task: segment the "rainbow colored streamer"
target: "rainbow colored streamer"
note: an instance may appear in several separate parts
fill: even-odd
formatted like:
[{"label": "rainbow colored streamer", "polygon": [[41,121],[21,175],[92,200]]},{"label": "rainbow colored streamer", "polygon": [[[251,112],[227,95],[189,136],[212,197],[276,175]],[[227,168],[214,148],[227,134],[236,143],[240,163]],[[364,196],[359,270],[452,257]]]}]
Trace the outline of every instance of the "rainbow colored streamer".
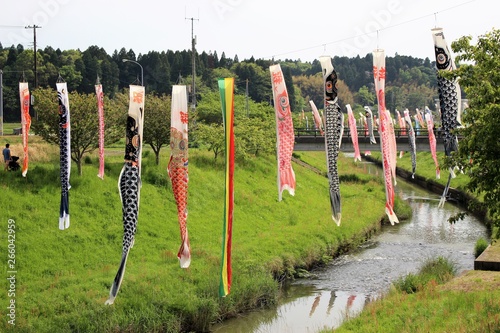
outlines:
[{"label": "rainbow colored streamer", "polygon": [[219,295],[223,297],[227,296],[230,291],[232,274],[231,263],[232,226],[233,220],[234,196],[234,155],[235,151],[234,136],[234,78],[220,78],[218,82],[221,99],[222,112],[224,125],[225,139],[225,148],[226,152],[225,157],[226,161],[224,215],[223,228],[222,257],[221,277],[219,289]]}]

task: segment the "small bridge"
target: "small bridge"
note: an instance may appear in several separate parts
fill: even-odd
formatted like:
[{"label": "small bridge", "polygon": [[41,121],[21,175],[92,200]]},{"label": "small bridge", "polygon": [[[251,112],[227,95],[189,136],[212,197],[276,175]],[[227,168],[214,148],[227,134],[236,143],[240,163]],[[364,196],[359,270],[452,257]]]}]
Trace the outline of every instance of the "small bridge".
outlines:
[{"label": "small bridge", "polygon": [[[321,151],[325,150],[325,140],[318,130],[314,130],[301,128],[295,128],[295,142],[294,151]],[[380,150],[380,138],[377,131],[374,131],[375,137],[377,144],[370,144],[368,133],[364,128],[357,127],[358,139],[358,144],[361,153],[368,150]],[[430,151],[428,132],[426,128],[415,130],[416,148],[417,151]],[[394,130],[396,139],[397,151],[409,151],[409,141],[407,131],[396,128]],[[344,128],[344,133],[341,146],[339,151],[346,152],[354,152],[352,141],[349,128]],[[436,151],[444,151],[443,139],[439,130],[435,130],[436,146]]]}]

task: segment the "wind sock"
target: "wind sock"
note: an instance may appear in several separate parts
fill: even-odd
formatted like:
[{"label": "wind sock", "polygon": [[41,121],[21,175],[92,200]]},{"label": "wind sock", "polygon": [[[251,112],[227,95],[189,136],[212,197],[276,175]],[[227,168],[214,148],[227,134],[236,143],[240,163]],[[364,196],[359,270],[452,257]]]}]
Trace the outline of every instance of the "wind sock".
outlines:
[{"label": "wind sock", "polygon": [[430,148],[433,160],[434,160],[436,169],[436,179],[440,179],[440,169],[437,157],[436,148],[436,140],[434,132],[434,126],[432,114],[430,110],[426,108],[425,113],[425,117],[427,124]]},{"label": "wind sock", "polygon": [[315,104],[314,101],[310,100],[309,102],[312,110],[312,112],[316,127],[320,132],[321,135],[324,135],[323,124],[321,117]]},{"label": "wind sock", "polygon": [[123,239],[122,255],[120,265],[110,290],[110,294],[108,299],[105,304],[113,304],[122,282],[124,276],[126,264],[130,249],[133,247],[137,226],[139,209],[141,181],[140,177],[141,173],[141,167],[142,141],[144,118],[144,105],[145,91],[144,86],[130,85],[129,100],[129,107],[126,128],[126,142],[124,160],[124,165],[121,171],[118,184],[120,192],[120,197],[122,205],[123,223],[124,232]]},{"label": "wind sock", "polygon": [[332,212],[332,217],[335,222],[339,226],[341,222],[341,212],[340,185],[337,167],[337,161],[340,148],[343,131],[344,116],[338,103],[337,80],[337,75],[332,64],[330,56],[322,56],[320,59],[324,80],[324,84],[325,136],[325,144],[328,173],[330,197]]},{"label": "wind sock", "polygon": [[171,180],[173,193],[177,204],[177,211],[180,228],[181,238],[181,245],[177,255],[181,268],[188,268],[191,260],[190,249],[187,226],[187,218],[188,214],[187,205],[188,183],[188,113],[187,90],[185,85],[173,85],[172,90],[171,115],[170,142],[171,154],[168,166],[168,173]]},{"label": "wind sock", "polygon": [[22,176],[25,178],[28,170],[28,137],[30,129],[31,123],[31,118],[29,112],[30,97],[29,90],[27,82],[20,82],[19,85],[20,98],[21,112],[21,120],[22,132],[23,148],[24,156],[22,170]]},{"label": "wind sock", "polygon": [[415,132],[412,125],[412,121],[410,116],[409,114],[409,110],[406,109],[404,112],[404,117],[406,124],[407,122],[408,132],[407,130],[408,136],[409,144],[412,166],[412,177],[413,179],[415,174],[416,168],[416,145]]},{"label": "wind sock", "polygon": [[394,129],[394,122],[392,118],[391,114],[389,110],[385,110],[387,117],[389,125],[388,127],[389,135],[390,158],[390,164],[392,177],[394,181],[394,185],[397,185],[396,169],[397,157],[397,146]]},{"label": "wind sock", "polygon": [[367,106],[364,107],[368,126],[368,132],[371,144],[375,144],[377,143],[374,135],[374,122],[372,110]]},{"label": "wind sock", "polygon": [[360,119],[360,125],[364,130],[365,136],[369,135],[368,134],[367,118],[366,117],[362,112],[359,112]]},{"label": "wind sock", "polygon": [[354,149],[354,161],[358,160],[361,161],[361,157],[359,148],[358,137],[356,122],[352,109],[349,103],[346,105],[348,116],[348,120],[350,131],[352,141]]},{"label": "wind sock", "polygon": [[416,113],[415,118],[418,122],[420,126],[420,128],[425,128],[426,124],[422,115],[421,111],[417,108],[416,109]]},{"label": "wind sock", "polygon": [[102,180],[104,177],[104,131],[105,127],[104,120],[104,101],[102,85],[98,83],[95,87],[97,102],[98,109],[99,131],[99,168],[98,175]]},{"label": "wind sock", "polygon": [[[438,70],[437,75],[438,90],[440,102],[441,118],[441,126],[443,135],[445,155],[450,156],[452,151],[457,151],[458,147],[458,140],[456,136],[453,132],[460,124],[460,106],[461,102],[460,87],[457,80],[452,81],[440,75],[439,71],[452,71],[456,69],[455,65],[443,33],[443,28],[434,28],[432,31],[436,61],[436,65]],[[452,168],[449,168],[450,174],[438,207],[443,206],[447,196],[451,180],[455,176]]]},{"label": "wind sock", "polygon": [[[367,117],[361,112],[359,112],[360,118],[360,125],[364,130],[364,135],[365,137],[369,135],[368,130],[368,126]],[[370,155],[371,155],[371,151],[369,150],[365,150],[364,154],[365,156]]]},{"label": "wind sock", "polygon": [[71,187],[69,183],[71,166],[71,157],[70,112],[67,85],[65,82],[56,83],[59,107],[59,126],[60,160],[61,197],[59,223],[59,229],[63,230],[69,228],[70,221],[69,208],[69,190]]},{"label": "wind sock", "polygon": [[376,93],[378,102],[379,120],[379,127],[378,125],[381,141],[381,149],[383,161],[383,166],[386,194],[386,202],[385,211],[391,224],[399,223],[398,219],[394,211],[394,205],[395,191],[392,183],[391,160],[391,139],[389,135],[390,118],[386,112],[385,103],[385,80],[386,76],[385,59],[385,54],[383,50],[378,49],[373,51],[373,70]]},{"label": "wind sock", "polygon": [[414,115],[415,123],[415,127],[416,135],[420,135],[420,121],[419,123],[417,115]]},{"label": "wind sock", "polygon": [[[291,159],[294,147],[295,138],[290,105],[287,91],[283,75],[279,64],[269,66],[273,91],[276,122],[277,144],[278,176],[278,201],[282,201],[282,193],[285,189],[293,196],[295,193],[295,175],[291,163]],[[307,116],[306,121],[307,124]]]},{"label": "wind sock", "polygon": [[[406,135],[406,130],[405,121],[401,116],[400,112],[396,109],[397,119],[398,124],[400,131],[400,135]],[[402,149],[400,152],[399,158],[402,158],[404,152]]]},{"label": "wind sock", "polygon": [[230,292],[232,276],[231,255],[233,214],[234,204],[234,156],[235,152],[234,135],[234,78],[226,78],[224,79],[219,79],[218,82],[221,99],[221,103],[225,135],[225,160],[226,165],[225,170],[225,191],[224,214],[223,233],[222,256],[221,279],[219,289],[219,295],[223,297],[227,296]]}]

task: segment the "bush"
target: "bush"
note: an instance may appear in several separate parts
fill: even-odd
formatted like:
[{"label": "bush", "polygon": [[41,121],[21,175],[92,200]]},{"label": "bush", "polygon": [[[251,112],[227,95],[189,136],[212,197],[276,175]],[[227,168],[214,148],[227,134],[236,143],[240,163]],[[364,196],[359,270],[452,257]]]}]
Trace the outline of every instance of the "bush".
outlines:
[{"label": "bush", "polygon": [[411,294],[416,292],[420,289],[421,285],[420,279],[419,276],[411,273],[410,273],[404,277],[401,277],[396,280],[393,284],[397,291],[404,292],[404,293]]},{"label": "bush", "polygon": [[396,290],[409,294],[422,290],[429,282],[433,281],[438,284],[444,283],[450,280],[456,273],[456,265],[444,257],[438,257],[434,259],[427,260],[421,268],[418,274],[409,274],[396,280],[393,284]]},{"label": "bush", "polygon": [[475,246],[474,250],[475,258],[478,258],[484,250],[488,247],[489,243],[483,238],[479,238],[476,243]]},{"label": "bush", "polygon": [[426,261],[420,270],[419,274],[421,275],[424,280],[425,284],[431,280],[435,280],[439,284],[445,283],[450,280],[456,273],[456,267],[454,263],[447,259],[440,256],[435,259],[430,259]]}]

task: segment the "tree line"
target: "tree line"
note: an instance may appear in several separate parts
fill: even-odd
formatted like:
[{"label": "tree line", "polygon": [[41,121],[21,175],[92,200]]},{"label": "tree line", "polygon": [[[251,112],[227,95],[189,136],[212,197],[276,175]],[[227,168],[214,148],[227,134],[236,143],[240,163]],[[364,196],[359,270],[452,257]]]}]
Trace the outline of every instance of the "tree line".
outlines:
[{"label": "tree line", "polygon": [[[146,90],[146,112],[143,142],[151,147],[159,164],[161,148],[170,142],[170,92],[173,84],[188,84],[192,82],[192,51],[153,51],[138,56],[131,50],[120,49],[109,56],[102,47],[92,46],[85,50],[55,50],[50,47],[37,51],[37,78],[38,88],[30,87],[34,97],[32,129],[49,143],[58,144],[57,100],[54,86],[59,79],[67,82],[72,113],[72,159],[76,162],[80,173],[84,155],[96,149],[98,140],[95,91],[95,84],[99,81],[103,86],[105,96],[106,144],[114,143],[122,137],[128,103],[128,86],[132,83],[140,84],[140,69],[137,64],[122,61],[126,59],[136,61],[143,67],[144,83]],[[251,58],[242,61],[226,58],[224,52],[219,59],[217,52],[196,54],[196,108],[190,115],[190,145],[206,147],[214,153],[215,160],[222,151],[224,140],[217,81],[221,77],[235,77],[235,132],[237,136],[237,159],[242,160],[259,154],[273,152],[275,145],[275,126],[272,91],[269,67],[273,62],[269,60]],[[388,59],[388,66],[394,67],[393,74],[388,75],[388,104],[403,108],[408,101],[413,101],[416,107],[422,108],[436,97],[435,76],[431,61],[403,56]],[[323,104],[323,79],[319,60],[308,62],[287,59],[280,61],[288,91],[296,127],[306,125],[299,118],[303,110],[310,112],[309,100],[313,100],[320,109]],[[363,58],[334,57],[332,61],[339,75],[338,86],[340,105],[350,104],[362,112],[364,104],[375,107],[376,100],[371,72],[372,58],[370,54]],[[20,121],[20,112],[17,81],[34,82],[34,50],[25,50],[21,45],[4,48],[0,45],[0,66],[4,73],[4,120],[9,121]]]},{"label": "tree line", "polygon": [[[131,83],[140,81],[140,69],[136,64],[121,61],[127,59],[139,62],[144,70],[144,83],[147,93],[158,95],[169,95],[173,85],[182,83],[190,85],[192,81],[192,50],[151,52],[137,55],[132,49],[115,50],[110,56],[103,48],[91,46],[85,50],[60,50],[48,46],[37,51],[37,86],[54,88],[59,76],[68,84],[68,90],[88,94],[93,93],[97,78],[102,83],[107,96],[112,98]],[[272,97],[271,84],[268,67],[273,64],[272,60],[250,58],[240,62],[237,55],[232,59],[226,57],[224,51],[219,58],[217,52],[208,52],[195,53],[197,101],[201,101],[206,93],[217,88],[217,77],[235,77],[236,93],[246,93],[249,98],[258,103],[264,102],[271,103]],[[387,107],[391,110],[408,108],[413,111],[417,107],[423,109],[426,105],[433,109],[437,93],[435,65],[429,58],[423,59],[407,56],[398,55],[386,58],[387,76],[386,85]],[[339,98],[342,105],[349,104],[360,109],[365,105],[373,106],[376,101],[373,84],[371,53],[363,57],[358,56],[353,58],[334,56],[332,62],[338,74],[339,80]],[[34,78],[34,51],[20,45],[4,48],[0,42],[0,67],[3,71],[4,91],[4,119],[11,122],[20,120],[17,81],[26,80],[33,89]],[[309,100],[313,100],[317,106],[321,108],[323,99],[321,68],[319,61],[305,62],[297,60],[286,59],[280,62],[285,78],[293,112],[309,111]]]}]

